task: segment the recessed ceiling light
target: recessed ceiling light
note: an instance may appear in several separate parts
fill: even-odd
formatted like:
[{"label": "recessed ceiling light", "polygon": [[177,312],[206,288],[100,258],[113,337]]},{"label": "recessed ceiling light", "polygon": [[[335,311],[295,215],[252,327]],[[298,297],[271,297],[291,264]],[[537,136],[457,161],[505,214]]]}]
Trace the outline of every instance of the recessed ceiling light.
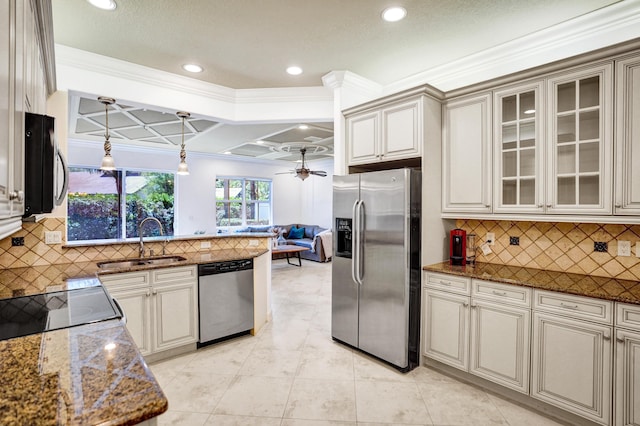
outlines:
[{"label": "recessed ceiling light", "polygon": [[303,70],[300,67],[296,66],[291,66],[286,69],[286,72],[291,75],[298,75],[302,74]]},{"label": "recessed ceiling light", "polygon": [[298,126],[298,129],[303,130],[305,130],[309,128],[308,125],[304,124],[302,124]]},{"label": "recessed ceiling light", "polygon": [[89,3],[98,8],[111,11],[116,9],[117,5],[115,1],[116,0],[88,0]]},{"label": "recessed ceiling light", "polygon": [[203,69],[201,66],[194,64],[185,64],[181,67],[186,71],[194,73],[198,73],[203,71]]},{"label": "recessed ceiling light", "polygon": [[407,10],[402,7],[391,7],[386,9],[382,13],[382,17],[385,21],[390,22],[396,22],[401,20],[405,18],[407,14]]}]

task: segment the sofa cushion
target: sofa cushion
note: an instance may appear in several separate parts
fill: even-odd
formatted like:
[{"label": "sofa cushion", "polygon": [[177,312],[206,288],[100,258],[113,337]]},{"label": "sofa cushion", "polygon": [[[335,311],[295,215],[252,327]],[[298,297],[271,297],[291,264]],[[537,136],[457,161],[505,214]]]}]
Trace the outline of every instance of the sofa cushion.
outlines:
[{"label": "sofa cushion", "polygon": [[300,239],[304,237],[305,235],[305,228],[298,228],[294,226],[292,226],[287,237],[287,239]]},{"label": "sofa cushion", "polygon": [[305,230],[304,238],[314,238],[317,233],[321,232],[324,228],[322,228],[316,225],[310,225],[298,224],[298,228],[304,228]]},{"label": "sofa cushion", "polygon": [[297,239],[293,241],[293,244],[299,246],[308,248],[313,251],[313,241],[305,238],[306,239]]}]

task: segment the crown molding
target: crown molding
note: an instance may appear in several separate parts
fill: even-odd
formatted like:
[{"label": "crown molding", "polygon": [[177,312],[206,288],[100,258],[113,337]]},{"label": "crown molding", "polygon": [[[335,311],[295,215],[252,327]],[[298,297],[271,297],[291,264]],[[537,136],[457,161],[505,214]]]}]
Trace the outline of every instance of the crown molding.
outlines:
[{"label": "crown molding", "polygon": [[[166,88],[222,102],[233,105],[247,103],[310,102],[314,103],[321,102],[331,103],[333,99],[332,93],[322,86],[310,87],[235,89],[167,72],[109,57],[58,44],[55,44],[56,64],[78,70],[123,79],[131,82]],[[75,90],[75,87],[62,87],[66,90]]]},{"label": "crown molding", "polygon": [[494,47],[419,73],[385,86],[383,90],[385,96],[427,83],[445,92],[556,61],[610,46],[640,37],[640,0],[625,0],[565,22]]}]

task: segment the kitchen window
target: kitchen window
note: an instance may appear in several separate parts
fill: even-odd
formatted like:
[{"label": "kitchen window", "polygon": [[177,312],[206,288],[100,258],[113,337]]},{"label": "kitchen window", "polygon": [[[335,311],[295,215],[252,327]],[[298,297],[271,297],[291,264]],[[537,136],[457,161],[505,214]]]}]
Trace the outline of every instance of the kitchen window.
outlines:
[{"label": "kitchen window", "polygon": [[216,179],[216,226],[221,227],[237,227],[263,225],[270,225],[272,221],[272,181],[265,179],[254,179],[238,177],[221,177]]},{"label": "kitchen window", "polygon": [[[69,174],[68,205],[67,212],[67,241],[116,240],[138,237],[138,223],[146,217],[156,217],[163,225],[165,235],[174,235],[174,207],[175,191],[174,187],[175,177],[173,173],[156,172],[127,169],[112,171],[103,171],[95,168],[79,167],[71,167]],[[145,235],[159,235],[159,230],[152,226],[145,230]]]}]

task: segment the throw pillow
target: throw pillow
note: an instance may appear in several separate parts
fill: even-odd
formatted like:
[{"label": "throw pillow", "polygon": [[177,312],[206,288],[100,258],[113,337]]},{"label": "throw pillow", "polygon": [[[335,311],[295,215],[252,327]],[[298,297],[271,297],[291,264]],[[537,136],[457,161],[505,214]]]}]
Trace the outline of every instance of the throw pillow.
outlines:
[{"label": "throw pillow", "polygon": [[287,239],[299,239],[303,238],[304,234],[305,228],[297,228],[294,226],[292,226],[289,233],[287,237]]}]

